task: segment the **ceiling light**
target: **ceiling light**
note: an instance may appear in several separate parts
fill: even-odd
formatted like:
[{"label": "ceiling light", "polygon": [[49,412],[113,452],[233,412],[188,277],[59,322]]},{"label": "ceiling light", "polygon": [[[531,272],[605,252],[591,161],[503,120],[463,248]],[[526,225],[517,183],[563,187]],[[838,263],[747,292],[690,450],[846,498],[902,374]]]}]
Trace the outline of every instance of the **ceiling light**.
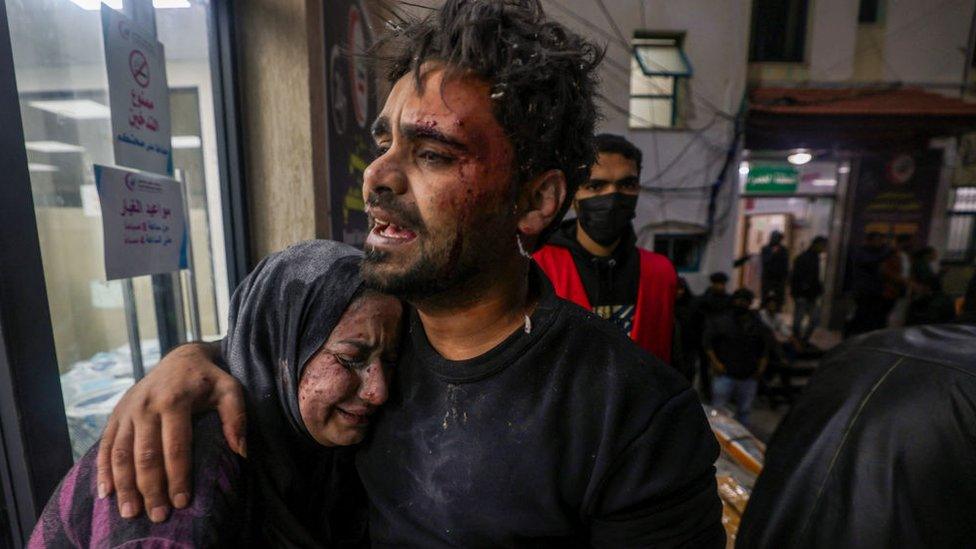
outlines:
[{"label": "ceiling light", "polygon": [[740,175],[744,176],[748,175],[750,171],[750,167],[748,162],[741,162],[740,164],[739,171]]},{"label": "ceiling light", "polygon": [[[99,0],[70,0],[76,5],[88,11],[95,11],[100,9],[100,4],[103,3]],[[122,0],[105,0],[105,3],[110,7],[116,10],[122,10]]]},{"label": "ceiling light", "polygon": [[[71,2],[85,10],[92,11],[100,10],[100,6],[103,2],[113,9],[122,10],[122,0],[71,0]],[[153,7],[159,9],[182,8],[188,8],[192,6],[189,0],[153,0]]]},{"label": "ceiling light", "polygon": [[811,161],[813,157],[809,150],[803,149],[798,149],[787,157],[788,161],[792,164],[797,165],[802,165],[806,164]]},{"label": "ceiling light", "polygon": [[201,147],[201,139],[199,136],[189,135],[177,135],[171,137],[171,144],[174,149],[195,149]]},{"label": "ceiling light", "polygon": [[817,186],[831,187],[836,186],[837,182],[835,179],[827,178],[816,178],[812,180],[812,185]]},{"label": "ceiling light", "polygon": [[34,172],[55,172],[60,171],[58,167],[53,165],[40,163],[28,163],[29,171]]},{"label": "ceiling light", "polygon": [[154,7],[158,9],[185,8],[191,7],[189,0],[154,0],[153,3]]},{"label": "ceiling light", "polygon": [[109,119],[111,113],[109,107],[91,100],[83,99],[85,100],[48,100],[32,101],[28,103],[32,107],[62,116],[79,120],[104,119]]},{"label": "ceiling light", "polygon": [[847,164],[842,164],[838,169],[838,173],[842,174],[846,174],[850,172],[850,166]]},{"label": "ceiling light", "polygon": [[26,150],[43,153],[65,153],[82,152],[86,149],[82,146],[56,141],[29,141],[25,143]]}]

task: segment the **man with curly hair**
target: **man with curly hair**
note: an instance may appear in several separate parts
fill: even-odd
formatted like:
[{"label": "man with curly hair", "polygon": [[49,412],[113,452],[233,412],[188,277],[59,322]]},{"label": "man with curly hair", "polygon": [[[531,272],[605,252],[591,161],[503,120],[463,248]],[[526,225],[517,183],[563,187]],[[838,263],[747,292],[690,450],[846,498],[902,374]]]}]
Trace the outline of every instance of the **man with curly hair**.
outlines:
[{"label": "man with curly hair", "polygon": [[[448,0],[425,19],[398,22],[382,50],[393,88],[372,128],[379,154],[366,171],[363,188],[371,223],[362,273],[369,286],[405,299],[413,308],[387,403],[356,460],[370,503],[370,537],[377,546],[665,546],[720,547],[724,545],[713,465],[719,451],[697,399],[685,380],[635,345],[618,328],[559,298],[529,255],[558,224],[593,161],[595,71],[602,53],[586,40],[546,18],[539,0]],[[160,420],[169,429],[135,443],[134,454],[162,456],[165,437],[186,436],[188,411],[197,403],[218,403],[229,443],[236,448],[245,431],[233,381],[210,363],[217,357],[199,343],[172,354],[122,401],[111,419],[102,452],[112,452],[112,424]],[[152,508],[191,490],[183,474],[159,483],[165,471],[186,471],[185,456],[167,464],[162,457],[119,482],[110,465],[99,481],[132,487],[118,498]]]}]

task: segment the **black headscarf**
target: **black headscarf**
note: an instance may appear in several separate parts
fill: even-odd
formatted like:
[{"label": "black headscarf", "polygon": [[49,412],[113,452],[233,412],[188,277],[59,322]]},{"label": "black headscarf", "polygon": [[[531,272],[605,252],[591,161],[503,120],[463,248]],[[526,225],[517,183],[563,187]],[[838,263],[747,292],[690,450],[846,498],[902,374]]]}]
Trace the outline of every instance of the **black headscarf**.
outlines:
[{"label": "black headscarf", "polygon": [[320,349],[363,284],[359,273],[361,253],[348,245],[320,240],[300,243],[264,259],[236,290],[231,303],[229,330],[223,342],[223,355],[232,374],[244,385],[247,405],[248,443],[248,512],[254,536],[283,547],[320,547],[334,543],[337,536],[335,515],[362,504],[349,449],[323,447],[314,441],[301,418],[297,390],[305,364]]}]

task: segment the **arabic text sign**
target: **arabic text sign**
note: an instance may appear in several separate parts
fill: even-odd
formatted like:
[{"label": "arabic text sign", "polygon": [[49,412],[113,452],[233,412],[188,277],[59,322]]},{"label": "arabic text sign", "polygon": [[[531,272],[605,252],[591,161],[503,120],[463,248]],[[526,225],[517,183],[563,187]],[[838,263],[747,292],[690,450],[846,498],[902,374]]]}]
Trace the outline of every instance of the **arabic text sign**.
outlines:
[{"label": "arabic text sign", "polygon": [[766,166],[760,165],[751,168],[748,175],[745,190],[746,192],[769,193],[796,193],[799,177],[797,169],[791,166]]},{"label": "arabic text sign", "polygon": [[186,267],[186,231],[181,188],[178,181],[142,172],[136,172],[95,164],[96,183],[102,214],[106,276],[108,280],[177,271]]},{"label": "arabic text sign", "polygon": [[121,166],[162,174],[172,174],[172,151],[168,88],[163,47],[149,31],[134,23],[124,15],[102,4],[101,11],[106,63],[108,76],[115,163]]}]

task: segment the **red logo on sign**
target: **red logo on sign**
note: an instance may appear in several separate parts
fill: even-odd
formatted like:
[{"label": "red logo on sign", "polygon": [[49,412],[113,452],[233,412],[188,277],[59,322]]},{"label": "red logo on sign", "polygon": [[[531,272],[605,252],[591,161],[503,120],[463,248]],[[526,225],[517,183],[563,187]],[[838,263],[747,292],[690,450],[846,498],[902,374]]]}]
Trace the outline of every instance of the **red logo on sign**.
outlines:
[{"label": "red logo on sign", "polygon": [[149,64],[144,54],[139,50],[134,50],[130,53],[129,62],[130,70],[134,79],[141,87],[146,88],[150,82]]}]

